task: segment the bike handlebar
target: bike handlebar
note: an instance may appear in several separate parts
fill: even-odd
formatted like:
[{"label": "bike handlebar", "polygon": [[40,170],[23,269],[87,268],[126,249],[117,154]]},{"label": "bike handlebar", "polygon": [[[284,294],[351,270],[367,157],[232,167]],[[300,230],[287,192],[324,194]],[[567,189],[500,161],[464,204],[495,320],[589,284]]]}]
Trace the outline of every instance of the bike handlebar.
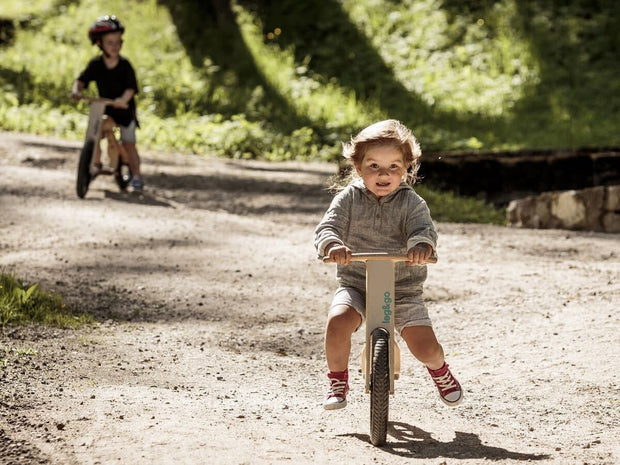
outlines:
[{"label": "bike handlebar", "polygon": [[85,100],[91,103],[93,102],[104,103],[107,105],[112,106],[116,108],[126,109],[130,106],[127,104],[122,104],[112,99],[102,97],[80,96],[77,100]]},{"label": "bike handlebar", "polygon": [[[408,261],[409,259],[406,255],[398,254],[394,254],[383,252],[373,252],[369,253],[351,253],[352,261],[364,262],[371,261],[389,260],[394,262],[401,261]],[[432,256],[426,260],[424,264],[432,264],[437,263],[437,256]],[[325,263],[333,263],[328,255],[321,260]]]}]

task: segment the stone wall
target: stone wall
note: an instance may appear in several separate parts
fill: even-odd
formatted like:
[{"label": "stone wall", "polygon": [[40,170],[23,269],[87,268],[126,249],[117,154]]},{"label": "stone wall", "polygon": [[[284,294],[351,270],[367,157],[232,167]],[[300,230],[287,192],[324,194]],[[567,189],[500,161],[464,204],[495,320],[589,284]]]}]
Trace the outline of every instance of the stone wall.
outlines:
[{"label": "stone wall", "polygon": [[551,228],[575,230],[585,230],[612,233],[620,233],[620,185],[600,186],[578,190],[554,191],[531,196],[511,201],[507,209],[508,224],[519,227],[536,228]]},{"label": "stone wall", "polygon": [[422,158],[421,170],[422,182],[439,189],[451,191],[461,195],[474,196],[499,206],[505,206],[512,200],[545,192],[576,189],[584,189],[597,186],[611,186],[620,184],[620,148],[593,148],[569,150],[525,150],[509,152],[435,153],[425,153]]},{"label": "stone wall", "polygon": [[422,182],[432,187],[482,199],[497,206],[507,206],[508,223],[514,226],[532,228],[551,228],[620,233],[620,147],[602,147],[585,149],[526,150],[499,152],[437,153],[424,154],[420,171]]}]

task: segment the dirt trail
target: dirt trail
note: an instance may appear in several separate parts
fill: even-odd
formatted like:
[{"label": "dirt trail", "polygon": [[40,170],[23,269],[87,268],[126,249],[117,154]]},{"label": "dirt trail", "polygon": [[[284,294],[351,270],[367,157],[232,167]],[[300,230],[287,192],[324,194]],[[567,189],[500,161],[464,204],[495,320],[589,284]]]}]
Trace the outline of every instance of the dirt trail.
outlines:
[{"label": "dirt trail", "polygon": [[7,329],[0,336],[0,464],[247,464],[302,463],[458,464],[463,463],[620,464],[620,235],[515,229],[483,225],[439,224],[439,263],[430,268],[426,291],[430,312],[453,369],[466,389],[464,405],[453,410],[442,405],[421,365],[404,353],[402,374],[391,402],[388,444],[380,449],[368,443],[368,398],[363,391],[357,356],[361,349],[361,334],[355,334],[352,389],[348,408],[333,413],[321,410],[325,367],[322,349],[323,319],[335,285],[333,268],[316,262],[311,243],[312,231],[331,199],[323,188],[334,167],[322,164],[272,163],[210,159],[174,154],[144,153],[145,197],[119,195],[111,178],[96,179],[84,201],[75,196],[75,169],[79,144],[22,134],[0,133],[0,267],[63,295],[68,302],[97,316],[97,327],[78,331],[40,328]]}]

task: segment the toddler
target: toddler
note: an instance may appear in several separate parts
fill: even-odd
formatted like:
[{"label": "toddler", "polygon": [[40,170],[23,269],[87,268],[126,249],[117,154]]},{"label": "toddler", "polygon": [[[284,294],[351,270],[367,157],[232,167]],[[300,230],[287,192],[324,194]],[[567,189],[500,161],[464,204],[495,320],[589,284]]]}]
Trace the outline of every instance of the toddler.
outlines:
[{"label": "toddler", "polygon": [[344,146],[343,154],[354,166],[349,184],[337,194],[314,233],[314,244],[320,258],[325,257],[336,263],[339,286],[334,295],[328,314],[325,335],[325,350],[328,369],[329,387],[323,407],[328,410],[345,408],[348,389],[348,364],[351,348],[351,336],[363,323],[365,315],[365,264],[351,261],[351,252],[386,252],[407,255],[408,261],[395,263],[395,327],[406,343],[411,353],[426,366],[438,389],[441,400],[449,406],[457,406],[463,399],[463,390],[445,362],[443,349],[437,340],[422,295],[424,282],[427,276],[426,261],[436,255],[437,234],[426,203],[411,187],[415,182],[421,155],[419,144],[410,130],[397,120],[386,120],[368,126]]}]

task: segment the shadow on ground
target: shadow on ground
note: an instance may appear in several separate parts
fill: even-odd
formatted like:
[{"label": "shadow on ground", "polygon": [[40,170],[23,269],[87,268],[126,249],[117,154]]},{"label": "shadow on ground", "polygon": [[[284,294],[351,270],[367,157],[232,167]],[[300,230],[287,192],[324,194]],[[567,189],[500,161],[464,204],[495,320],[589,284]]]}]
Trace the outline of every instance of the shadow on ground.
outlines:
[{"label": "shadow on ground", "polygon": [[[380,449],[392,454],[406,458],[428,459],[439,458],[505,460],[534,461],[549,459],[547,454],[530,454],[511,451],[502,448],[484,445],[477,434],[457,431],[453,440],[448,442],[444,442],[433,439],[431,433],[403,422],[390,422],[388,426],[388,443]],[[350,433],[341,436],[355,437],[365,442],[371,442],[368,434]]]}]

